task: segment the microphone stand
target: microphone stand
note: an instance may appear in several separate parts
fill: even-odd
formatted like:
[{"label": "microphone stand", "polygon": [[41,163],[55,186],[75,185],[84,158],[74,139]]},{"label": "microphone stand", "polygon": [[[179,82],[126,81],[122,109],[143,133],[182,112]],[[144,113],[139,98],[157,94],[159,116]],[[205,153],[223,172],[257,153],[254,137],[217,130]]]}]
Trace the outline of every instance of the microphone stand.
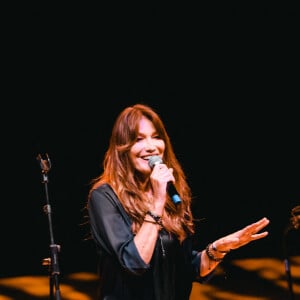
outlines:
[{"label": "microphone stand", "polygon": [[37,158],[36,158],[39,162],[42,172],[42,179],[43,177],[42,183],[44,184],[46,199],[46,203],[43,208],[43,212],[44,211],[48,218],[49,229],[50,237],[50,249],[51,257],[43,260],[43,265],[49,266],[49,272],[50,294],[50,300],[56,299],[57,300],[61,300],[61,297],[59,285],[59,280],[58,276],[60,272],[58,260],[58,253],[60,250],[60,245],[55,244],[52,224],[51,211],[51,206],[49,201],[48,184],[49,180],[48,179],[48,173],[51,168],[51,163],[48,154],[45,155],[45,159],[42,158],[41,154],[38,154]]},{"label": "microphone stand", "polygon": [[287,238],[288,234],[292,228],[290,227],[292,226],[287,226],[287,227],[284,232],[283,239],[283,247],[284,259],[284,263],[287,280],[288,285],[289,297],[290,300],[294,300],[293,285],[292,276],[291,274],[290,261],[289,257],[287,243],[288,245]]}]

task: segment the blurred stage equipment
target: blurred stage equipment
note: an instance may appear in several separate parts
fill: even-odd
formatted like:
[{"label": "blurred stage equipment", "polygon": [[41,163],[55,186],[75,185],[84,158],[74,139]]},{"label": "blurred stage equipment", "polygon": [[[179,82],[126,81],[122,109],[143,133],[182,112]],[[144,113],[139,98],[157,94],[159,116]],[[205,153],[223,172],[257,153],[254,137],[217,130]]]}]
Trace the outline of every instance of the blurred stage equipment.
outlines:
[{"label": "blurred stage equipment", "polygon": [[294,229],[298,229],[300,226],[300,205],[295,207],[291,210],[291,216],[290,221],[291,225]]},{"label": "blurred stage equipment", "polygon": [[291,273],[289,255],[287,238],[288,234],[291,230],[295,230],[299,229],[300,225],[300,205],[293,208],[292,209],[290,214],[291,214],[288,225],[286,227],[284,231],[283,242],[283,246],[284,260],[285,270],[287,278],[288,283],[289,297],[290,300],[294,300],[293,286],[293,282]]},{"label": "blurred stage equipment", "polygon": [[60,250],[60,245],[55,244],[52,224],[51,207],[49,199],[48,186],[49,179],[48,178],[48,173],[51,168],[51,162],[48,154],[45,154],[43,158],[41,154],[38,154],[37,159],[39,163],[40,167],[42,171],[42,179],[43,177],[42,183],[44,184],[46,200],[46,204],[44,205],[43,210],[48,217],[48,221],[50,237],[50,251],[51,257],[43,259],[42,266],[48,266],[49,272],[50,294],[50,299],[61,300],[61,297],[59,285],[59,279],[58,277],[60,273],[58,259],[58,253]]}]

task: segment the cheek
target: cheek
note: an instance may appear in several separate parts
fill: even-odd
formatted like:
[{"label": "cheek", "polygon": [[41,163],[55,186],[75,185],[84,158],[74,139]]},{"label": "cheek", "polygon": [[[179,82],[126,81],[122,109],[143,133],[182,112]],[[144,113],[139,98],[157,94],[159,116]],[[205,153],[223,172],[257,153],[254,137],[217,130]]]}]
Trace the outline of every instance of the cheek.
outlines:
[{"label": "cheek", "polygon": [[132,164],[132,165],[136,165],[136,160],[139,155],[140,151],[141,153],[142,147],[139,147],[141,146],[136,144],[134,145],[133,145],[129,152],[129,158]]},{"label": "cheek", "polygon": [[161,150],[162,151],[166,150],[165,149],[165,142],[163,140],[159,140],[161,141],[158,141],[157,146],[157,148]]},{"label": "cheek", "polygon": [[132,158],[140,152],[143,148],[141,143],[137,143],[133,145],[130,150],[129,154],[131,157]]}]

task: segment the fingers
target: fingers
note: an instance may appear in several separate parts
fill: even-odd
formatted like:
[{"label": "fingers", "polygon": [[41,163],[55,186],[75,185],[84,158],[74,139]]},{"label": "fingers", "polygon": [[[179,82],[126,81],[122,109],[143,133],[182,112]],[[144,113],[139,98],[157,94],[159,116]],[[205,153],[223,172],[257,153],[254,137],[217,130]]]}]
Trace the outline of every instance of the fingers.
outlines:
[{"label": "fingers", "polygon": [[265,217],[256,222],[249,225],[240,230],[239,230],[220,239],[220,246],[218,246],[223,248],[221,249],[236,249],[241,247],[253,241],[264,238],[268,235],[268,231],[260,232],[260,231],[269,224],[270,221]]},{"label": "fingers", "polygon": [[256,222],[249,225],[245,227],[242,233],[241,239],[244,239],[244,241],[248,241],[246,243],[266,237],[268,235],[268,231],[260,232],[261,230],[267,226],[270,222],[268,218],[264,217]]},{"label": "fingers", "polygon": [[245,231],[249,232],[253,234],[258,232],[269,224],[270,221],[265,217],[256,222],[249,225],[244,228],[245,230]]},{"label": "fingers", "polygon": [[269,233],[266,231],[261,233],[255,234],[254,234],[251,236],[252,240],[252,241],[260,239],[266,237]]},{"label": "fingers", "polygon": [[168,182],[171,181],[174,183],[175,181],[175,179],[173,175],[173,168],[169,168],[164,164],[159,164],[154,167],[154,169],[158,177],[158,179],[163,180]]}]

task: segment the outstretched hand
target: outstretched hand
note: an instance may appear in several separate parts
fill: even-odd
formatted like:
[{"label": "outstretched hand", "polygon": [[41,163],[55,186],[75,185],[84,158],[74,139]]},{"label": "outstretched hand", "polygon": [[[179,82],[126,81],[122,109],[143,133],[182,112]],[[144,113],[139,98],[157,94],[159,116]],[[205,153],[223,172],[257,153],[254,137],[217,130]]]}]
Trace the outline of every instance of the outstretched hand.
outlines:
[{"label": "outstretched hand", "polygon": [[222,251],[228,251],[239,248],[253,241],[264,238],[268,235],[268,231],[259,232],[267,226],[270,222],[268,218],[265,217],[254,223],[250,224],[239,230],[223,237],[219,239],[215,242],[216,248]]}]

